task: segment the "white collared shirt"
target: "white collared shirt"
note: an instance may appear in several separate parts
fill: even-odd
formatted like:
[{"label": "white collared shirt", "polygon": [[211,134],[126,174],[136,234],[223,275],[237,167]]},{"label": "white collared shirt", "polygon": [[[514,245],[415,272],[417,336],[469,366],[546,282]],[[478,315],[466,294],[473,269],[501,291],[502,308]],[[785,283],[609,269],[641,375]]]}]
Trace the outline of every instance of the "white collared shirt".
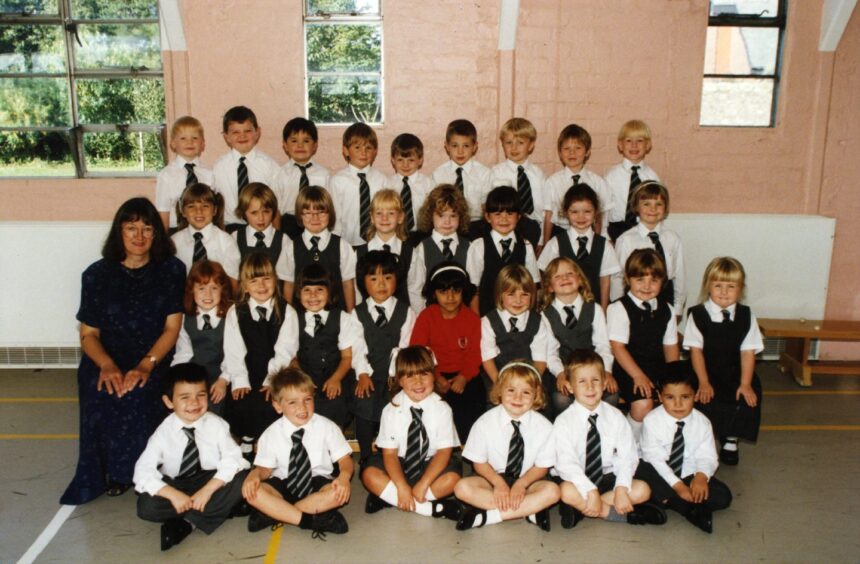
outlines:
[{"label": "white collared shirt", "polygon": [[405,457],[408,444],[408,428],[412,421],[411,407],[417,407],[423,410],[422,421],[427,433],[429,444],[427,459],[431,459],[439,449],[460,447],[460,441],[454,425],[452,410],[435,392],[417,404],[413,403],[404,391],[400,391],[383,409],[378,436],[375,443],[379,449],[397,449],[399,457]]},{"label": "white collared shirt", "polygon": [[[273,188],[278,199],[279,211],[283,214],[296,215],[295,202],[300,190],[301,172],[294,160],[290,159],[278,171]],[[310,167],[305,169],[310,186],[318,186],[328,190],[330,175],[330,171],[313,159],[302,165]]]},{"label": "white collared shirt", "polygon": [[718,458],[712,426],[707,417],[695,409],[686,417],[680,420],[685,423],[682,432],[684,439],[684,454],[681,475],[676,477],[668,463],[671,453],[678,420],[666,412],[664,406],[660,405],[646,415],[643,421],[641,440],[641,458],[651,464],[668,485],[672,486],[683,478],[701,472],[710,479],[718,468]]},{"label": "white collared shirt", "polygon": [[493,166],[491,173],[491,187],[508,186],[517,191],[518,167],[522,166],[529,180],[534,208],[532,213],[523,215],[537,221],[541,228],[542,234],[545,215],[544,210],[546,201],[544,195],[545,174],[538,166],[527,160],[520,164],[507,159]]},{"label": "white collared shirt", "polygon": [[[416,170],[408,179],[412,201],[413,215],[415,222],[416,230],[420,214],[420,211],[428,195],[435,185],[430,177]],[[395,173],[387,178],[386,183],[386,187],[394,190],[399,196],[403,188],[403,175],[399,173]],[[404,216],[404,223],[406,221]]]},{"label": "white collared shirt", "polygon": [[336,213],[336,224],[333,231],[338,234],[354,247],[366,243],[361,233],[360,182],[359,173],[365,174],[369,188],[371,201],[376,193],[384,188],[386,184],[386,176],[370,165],[362,169],[358,169],[351,165],[346,166],[330,178],[330,190]]},{"label": "white collared shirt", "polygon": [[483,208],[487,195],[492,188],[491,179],[491,172],[489,168],[472,158],[461,166],[450,159],[435,169],[432,176],[433,185],[446,184],[456,185],[457,169],[462,167],[462,174],[464,189],[464,196],[468,204],[470,220],[474,221],[483,219]]},{"label": "white collared shirt", "polygon": [[247,170],[249,183],[254,182],[260,182],[270,187],[274,186],[279,168],[277,161],[255,148],[245,155],[242,155],[234,149],[219,158],[213,169],[214,175],[214,188],[224,197],[224,220],[226,225],[240,223],[245,223],[244,218],[240,218],[235,215],[235,211],[238,204],[238,179],[237,172],[240,158],[244,156]]},{"label": "white collared shirt", "polygon": [[[239,276],[240,254],[236,240],[229,234],[210,223],[198,232],[203,234],[202,243],[206,251],[208,260],[220,263],[229,277],[238,280]],[[171,237],[176,248],[176,257],[185,262],[187,273],[193,265],[194,244],[195,244],[194,234],[199,231],[190,226],[174,233]]]},{"label": "white collared shirt", "polygon": [[331,478],[336,463],[341,459],[352,454],[352,450],[339,427],[333,422],[324,416],[314,413],[306,423],[300,427],[295,426],[285,415],[281,417],[267,428],[259,438],[254,464],[259,467],[273,469],[272,476],[281,479],[288,479],[290,458],[292,447],[292,434],[300,428],[305,430],[302,441],[310,462],[312,477],[319,476]]},{"label": "white collared shirt", "polygon": [[[587,436],[590,426],[588,419],[591,414],[580,402],[575,401],[556,418],[553,428],[553,435],[557,459],[554,472],[564,480],[572,483],[584,499],[590,490],[596,489],[597,485],[591,482],[585,474]],[[636,444],[629,424],[625,416],[615,407],[601,401],[594,412],[598,415],[596,425],[600,438],[603,474],[614,473],[616,479],[614,487],[631,487],[633,476],[639,461]]]},{"label": "white collared shirt", "polygon": [[635,164],[625,158],[621,162],[608,169],[604,177],[609,189],[612,201],[612,206],[608,214],[608,222],[615,222],[624,221],[627,209],[627,204],[630,188],[630,179],[632,171],[632,166],[638,166],[638,175],[641,181],[651,180],[660,181],[657,173],[643,161]]},{"label": "white collared shirt", "polygon": [[[191,339],[186,330],[183,321],[177,341],[173,358],[170,366],[190,362],[193,357],[194,353]],[[217,314],[217,307],[207,311],[200,311],[195,317],[196,326],[198,330],[202,330],[205,323],[203,315],[209,315],[209,321],[212,329],[216,329],[220,324],[222,320]]]},{"label": "white collared shirt", "polygon": [[[668,228],[661,222],[652,230],[657,233],[665,254],[667,279],[672,281],[674,286],[674,302],[673,309],[676,315],[684,311],[684,304],[686,297],[684,262],[681,240],[678,234]],[[648,234],[652,231],[639,222],[637,226],[626,231],[616,240],[615,248],[619,265],[623,265],[635,249],[656,249]],[[610,296],[613,300],[623,295],[623,282],[621,274],[613,278]]]},{"label": "white collared shirt", "polygon": [[[282,246],[282,252],[275,266],[276,273],[279,279],[289,282],[294,282],[298,276],[295,270],[295,260],[293,242],[288,238],[284,238]],[[355,279],[356,263],[356,255],[353,249],[345,239],[340,238],[339,249],[340,271],[342,282]],[[311,237],[316,236],[320,238],[318,245],[320,252],[325,251],[331,239],[331,233],[327,228],[316,234],[311,233],[306,229],[301,232],[301,239],[306,249],[312,248]]]},{"label": "white collared shirt", "polygon": [[[595,303],[592,327],[591,341],[596,353],[603,359],[605,372],[611,372],[614,359],[612,355],[609,343],[605,317],[600,304]],[[548,318],[543,314],[543,321],[547,330],[547,366],[551,374],[558,376],[564,369],[564,364],[560,357],[560,343],[554,333]],[[581,317],[582,309],[585,303],[581,296],[577,295],[572,304],[566,304],[557,298],[549,305],[557,311],[563,323],[567,317],[567,313],[564,308],[567,305],[572,305],[577,320]]]},{"label": "white collared shirt", "polygon": [[[487,361],[496,358],[501,352],[497,344],[497,337],[489,319],[486,315],[481,318],[481,351],[482,361]],[[547,362],[547,330],[545,325],[541,322],[535,335],[530,344],[531,362]],[[525,331],[531,315],[540,315],[539,313],[527,311],[515,316],[506,310],[496,310],[506,331],[510,331],[510,319],[517,318],[516,326],[519,331]],[[501,369],[501,365],[496,368]]]},{"label": "white collared shirt", "polygon": [[[617,301],[610,304],[607,313],[607,327],[609,340],[625,344],[629,343],[630,335],[630,321],[625,308],[621,301]],[[677,326],[675,316],[671,314],[662,341],[663,345],[674,345],[678,343],[677,330]],[[643,301],[632,294],[632,292],[627,293],[637,307],[644,310],[642,306]],[[653,312],[657,310],[658,305],[657,298],[649,300]]]},{"label": "white collared shirt", "polygon": [[201,165],[199,157],[189,161],[179,155],[159,172],[156,179],[156,186],[155,205],[158,212],[169,212],[169,227],[176,227],[178,221],[176,209],[176,205],[186,187],[187,173],[186,164],[194,164],[194,173],[197,178],[198,182],[212,186],[213,180],[213,171]]},{"label": "white collared shirt", "polygon": [[170,414],[158,427],[149,439],[146,447],[135,465],[133,479],[136,491],[154,496],[167,484],[163,477],[175,478],[180,470],[184,452],[189,440],[182,428],[193,427],[201,468],[205,470],[217,470],[213,478],[229,483],[239,471],[249,468],[249,464],[243,457],[240,449],[231,436],[229,424],[218,416],[210,412],[206,412],[198,419],[191,423],[184,422],[174,413]]},{"label": "white collared shirt", "polygon": [[[621,268],[618,262],[615,251],[610,241],[606,239],[599,272],[600,277],[613,275],[621,272]],[[583,236],[587,237],[586,246],[586,251],[590,254],[593,246],[595,233],[590,227],[583,233],[579,233],[574,227],[568,227],[562,236],[568,237],[574,254],[576,253],[579,247],[578,237]],[[550,262],[554,259],[560,256],[558,236],[554,236],[546,244],[537,262],[538,266],[541,271],[545,271]],[[567,257],[573,260],[575,257]]]},{"label": "white collared shirt", "polygon": [[[513,231],[507,235],[502,235],[494,230],[490,230],[490,236],[496,247],[497,252],[501,257],[502,251],[501,239],[512,239],[511,248],[512,253],[515,246],[518,242],[525,245],[525,266],[536,282],[540,281],[540,276],[534,251],[531,245],[527,240],[519,238]],[[472,241],[467,252],[466,263],[466,269],[470,277],[470,281],[476,285],[480,285],[480,280],[484,270],[484,238],[479,238]]]},{"label": "white collared shirt", "polygon": [[[741,344],[740,351],[752,350],[756,355],[764,350],[763,340],[755,315],[750,311],[750,328]],[[704,338],[701,332],[697,326],[692,315],[688,315],[685,326],[683,344],[685,349],[695,348],[704,349]],[[704,304],[706,310],[712,322],[719,323],[723,322],[722,308],[716,304],[709,298]],[[733,304],[726,308],[729,311],[731,320],[734,321],[736,313],[737,304]]]},{"label": "white collared shirt", "polygon": [[[238,237],[243,236],[245,237],[246,246],[252,249],[256,246],[257,242],[256,234],[257,230],[251,226],[249,224],[243,228],[236,231],[232,234],[238,245]],[[271,247],[274,238],[276,233],[275,227],[271,224],[261,232],[264,236],[263,241],[267,248]],[[288,237],[284,242],[285,243],[289,241]]]},{"label": "white collared shirt", "polygon": [[[552,223],[566,229],[570,226],[566,215],[561,210],[565,194],[574,184],[573,175],[579,175],[579,184],[586,184],[594,190],[598,197],[599,207],[598,213],[607,213],[613,206],[612,197],[607,183],[602,177],[589,169],[586,164],[580,171],[575,172],[565,167],[553,174],[546,180],[544,194],[545,205],[543,210],[552,212]],[[604,235],[606,228],[604,223]]]},{"label": "white collared shirt", "polygon": [[[505,474],[511,438],[513,434],[513,419],[502,405],[498,405],[482,415],[472,427],[462,453],[463,457],[475,463],[487,463],[499,474]],[[552,423],[537,411],[531,410],[522,415],[519,420],[519,429],[524,445],[523,462],[520,477],[533,467],[550,468],[555,465],[555,451],[552,439]]]}]

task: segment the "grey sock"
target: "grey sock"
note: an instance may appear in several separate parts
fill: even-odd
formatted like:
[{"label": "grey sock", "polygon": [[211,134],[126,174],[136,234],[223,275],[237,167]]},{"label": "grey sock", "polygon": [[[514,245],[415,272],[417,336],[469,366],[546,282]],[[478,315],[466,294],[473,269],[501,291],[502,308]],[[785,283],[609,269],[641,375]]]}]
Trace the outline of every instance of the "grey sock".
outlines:
[{"label": "grey sock", "polygon": [[608,515],[606,519],[607,521],[616,522],[627,523],[627,516],[618,514],[615,508],[611,507]]}]

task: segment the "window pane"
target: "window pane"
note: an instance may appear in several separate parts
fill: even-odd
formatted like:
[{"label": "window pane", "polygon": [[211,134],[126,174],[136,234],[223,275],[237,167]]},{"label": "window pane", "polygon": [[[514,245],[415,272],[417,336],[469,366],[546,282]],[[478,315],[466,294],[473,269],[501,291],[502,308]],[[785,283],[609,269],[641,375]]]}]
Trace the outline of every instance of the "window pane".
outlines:
[{"label": "window pane", "polygon": [[708,27],[707,34],[705,60],[705,74],[755,74],[774,75],[779,39],[779,30],[774,28],[724,27]]},{"label": "window pane", "polygon": [[705,78],[703,84],[700,125],[721,126],[762,126],[766,127],[771,125],[771,107],[773,99],[774,80],[770,79]]},{"label": "window pane", "polygon": [[132,132],[127,134],[115,133],[85,133],[83,138],[84,150],[88,172],[107,173],[155,172],[164,166],[163,157],[159,145],[157,133],[146,133]]},{"label": "window pane", "polygon": [[52,126],[61,126],[70,125],[71,119],[69,108],[68,84],[65,78],[0,78],[0,126],[11,127]]},{"label": "window pane", "polygon": [[156,0],[71,0],[73,17],[77,19],[93,19],[158,18],[158,13]]},{"label": "window pane", "polygon": [[20,73],[65,72],[65,60],[62,30],[61,26],[9,25],[0,25],[0,72],[9,73]]},{"label": "window pane", "polygon": [[162,69],[161,58],[160,37],[158,24],[129,25],[79,25],[78,30],[82,45],[76,46],[76,64],[78,68],[85,69],[144,67],[151,69]]},{"label": "window pane", "polygon": [[377,77],[343,77],[333,76],[331,77],[313,77],[309,79],[308,93],[309,116],[312,121],[324,123],[351,123],[357,121],[361,121],[369,123],[378,123],[382,122],[381,105],[381,79]]},{"label": "window pane", "polygon": [[306,28],[307,40],[307,67],[310,72],[323,71],[379,71],[381,67],[381,25],[366,25],[308,24]]},{"label": "window pane", "polygon": [[736,0],[732,1],[724,0],[711,0],[710,7],[710,15],[715,16],[723,14],[762,15],[762,17],[776,17],[778,10],[778,0]]},{"label": "window pane", "polygon": [[58,132],[0,132],[0,176],[75,176],[75,170],[71,155],[71,151],[67,134]]},{"label": "window pane", "polygon": [[165,119],[165,103],[162,79],[111,79],[107,80],[89,79],[79,79],[77,83],[79,121],[84,124],[156,124],[163,123]]},{"label": "window pane", "polygon": [[349,14],[379,14],[379,0],[307,0],[307,11],[308,15],[314,15],[319,12],[326,13]]},{"label": "window pane", "polygon": [[58,14],[58,5],[57,0],[0,0],[0,13],[25,14]]}]

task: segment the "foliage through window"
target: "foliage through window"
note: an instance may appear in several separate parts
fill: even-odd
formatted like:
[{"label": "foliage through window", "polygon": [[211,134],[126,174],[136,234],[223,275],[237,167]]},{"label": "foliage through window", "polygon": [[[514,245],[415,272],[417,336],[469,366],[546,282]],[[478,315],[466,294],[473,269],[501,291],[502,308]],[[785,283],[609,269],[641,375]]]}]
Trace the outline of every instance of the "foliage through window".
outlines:
[{"label": "foliage through window", "polygon": [[700,119],[700,126],[740,126],[771,127],[775,125],[780,76],[781,53],[786,19],[786,0],[711,0],[707,35]]},{"label": "foliage through window", "polygon": [[382,107],[382,16],[380,0],[305,0],[306,85],[308,114],[310,119],[318,123],[351,123],[357,121],[380,124],[383,120]]},{"label": "foliage through window", "polygon": [[0,176],[130,176],[153,173],[163,166],[165,153],[164,140],[165,103],[157,0],[0,0]]}]

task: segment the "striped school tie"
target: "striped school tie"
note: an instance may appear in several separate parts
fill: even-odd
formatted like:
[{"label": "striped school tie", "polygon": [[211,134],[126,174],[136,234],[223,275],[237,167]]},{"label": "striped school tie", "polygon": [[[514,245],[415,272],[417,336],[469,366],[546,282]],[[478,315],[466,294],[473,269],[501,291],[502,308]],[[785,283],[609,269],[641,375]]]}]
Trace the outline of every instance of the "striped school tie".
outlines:
[{"label": "striped school tie", "polygon": [[564,306],[563,308],[566,313],[565,325],[568,329],[572,329],[577,323],[577,319],[575,313],[575,309],[572,305],[570,306]]},{"label": "striped school tie", "polygon": [[512,333],[516,333],[520,332],[519,328],[516,326],[518,321],[517,318],[511,317],[509,320],[510,328],[509,332]]},{"label": "striped school tie", "polygon": [[520,421],[512,421],[513,431],[509,445],[509,449],[506,467],[505,474],[514,478],[518,478],[521,474],[524,460],[524,443],[520,428]]},{"label": "striped school tie", "polygon": [[726,309],[721,310],[721,311],[723,318],[723,322],[726,323],[730,323],[732,322],[731,315],[730,311]]},{"label": "striped school tie", "polygon": [[456,171],[456,175],[455,186],[460,192],[462,195],[464,192],[463,169],[462,167],[457,167]]},{"label": "striped school tie", "polygon": [[212,330],[213,328],[212,324],[211,323],[211,318],[210,314],[203,314],[202,317],[203,321],[203,325],[202,330]]},{"label": "striped school tie", "polygon": [[356,173],[360,181],[359,185],[360,205],[360,236],[367,241],[367,233],[370,226],[370,202],[371,204],[370,188],[365,173]]},{"label": "striped school tie", "polygon": [[321,257],[319,246],[318,246],[321,239],[319,236],[310,236],[311,248],[309,249],[313,262],[319,262]]},{"label": "striped school tie", "polygon": [[378,327],[384,327],[388,322],[385,310],[385,308],[381,306],[374,306],[379,316],[376,318],[375,325]]},{"label": "striped school tie", "polygon": [[600,435],[596,426],[597,414],[591,414],[588,419],[589,425],[589,429],[587,434],[586,455],[586,466],[585,470],[586,476],[593,484],[597,485],[603,475],[601,449]]},{"label": "striped school tie", "polygon": [[193,233],[194,243],[193,251],[192,264],[202,260],[207,260],[207,252],[202,240],[204,235],[201,232]]},{"label": "striped school tie", "polygon": [[658,232],[652,231],[648,233],[648,236],[654,246],[655,250],[663,261],[665,267],[666,265],[666,258],[663,247],[660,241]]},{"label": "striped school tie", "polygon": [[576,174],[572,176],[573,184],[573,186],[579,185],[581,176],[578,174]]},{"label": "striped school tie", "polygon": [[245,163],[246,157],[239,157],[239,164],[237,168],[237,184],[238,190],[237,192],[240,197],[242,189],[249,183],[248,171],[247,167]]},{"label": "striped school tie", "polygon": [[187,478],[192,476],[202,470],[199,457],[199,453],[195,438],[195,429],[192,427],[183,427],[182,429],[188,440],[187,444],[184,451],[179,473],[177,474],[177,478]]},{"label": "striped school tie", "polygon": [[423,462],[427,455],[429,447],[429,442],[427,432],[422,420],[423,409],[414,407],[410,407],[412,419],[408,429],[407,444],[407,449],[404,464],[404,473],[410,483],[413,483],[419,479],[422,473],[423,467]]},{"label": "striped school tie", "polygon": [[191,163],[186,163],[184,166],[187,172],[186,179],[186,186],[198,183],[198,180],[194,171],[195,164]]},{"label": "striped school tie", "polygon": [[500,240],[502,248],[501,260],[506,263],[511,259],[512,253],[511,249],[512,239],[508,238],[509,239],[504,239]]},{"label": "striped school tie", "polygon": [[300,177],[299,188],[300,192],[305,191],[309,186],[309,179],[306,172],[309,167],[313,166],[313,162],[303,166],[297,163],[294,163],[296,167],[300,170]]},{"label": "striped school tie", "polygon": [[443,246],[442,253],[446,261],[447,260],[454,260],[454,254],[451,248],[451,245],[454,239],[450,238],[446,238],[441,240]]},{"label": "striped school tie", "polygon": [[629,186],[627,202],[626,206],[625,221],[628,225],[636,225],[636,216],[635,212],[632,208],[632,197],[636,187],[642,182],[638,174],[639,167],[641,166],[635,165],[631,167],[630,183]]},{"label": "striped school tie", "polygon": [[300,499],[307,497],[311,489],[311,467],[308,454],[304,446],[302,441],[305,429],[298,429],[291,435],[292,445],[290,452],[290,460],[288,468],[288,476],[286,482],[287,489],[292,492]]},{"label": "striped school tie", "polygon": [[532,191],[528,177],[524,170],[524,166],[517,166],[517,189],[519,196],[520,208],[520,212],[525,215],[528,215],[534,212],[534,204],[532,195]]},{"label": "striped school tie", "polygon": [[266,247],[264,239],[265,239],[265,234],[259,231],[258,231],[254,233],[254,236],[257,240],[255,244],[255,248],[265,249]]},{"label": "striped school tie", "polygon": [[407,229],[410,232],[415,230],[415,223],[411,190],[407,177],[403,177],[403,185],[400,194],[403,208],[405,212]]},{"label": "striped school tie", "polygon": [[313,315],[314,321],[314,336],[316,336],[323,327],[322,317],[321,314],[315,314]]},{"label": "striped school tie", "polygon": [[580,261],[586,258],[588,254],[586,247],[588,239],[586,235],[577,237],[578,248],[576,252],[576,260]]},{"label": "striped school tie", "polygon": [[675,475],[680,479],[682,476],[682,471],[685,445],[684,444],[683,428],[685,424],[683,421],[678,421],[676,431],[674,435],[670,456],[667,462]]},{"label": "striped school tie", "polygon": [[264,323],[267,321],[267,310],[265,307],[261,306],[256,306],[256,310],[258,314],[258,320],[256,321]]}]

